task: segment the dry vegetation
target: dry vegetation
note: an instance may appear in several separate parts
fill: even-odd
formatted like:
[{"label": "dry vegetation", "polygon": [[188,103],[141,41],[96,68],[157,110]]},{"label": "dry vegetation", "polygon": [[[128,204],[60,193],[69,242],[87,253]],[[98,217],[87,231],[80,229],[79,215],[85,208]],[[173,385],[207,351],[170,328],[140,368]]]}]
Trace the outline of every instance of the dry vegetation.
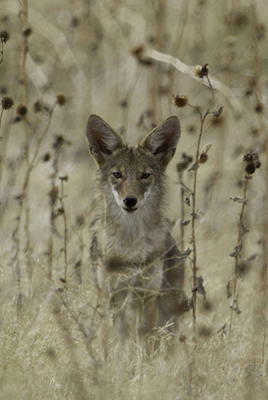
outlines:
[{"label": "dry vegetation", "polygon": [[[228,1],[224,0],[116,0],[37,1],[31,0],[0,0],[1,39],[0,88],[1,93],[0,162],[0,310],[1,332],[0,399],[7,399],[247,399],[267,399],[268,388],[267,231],[268,227],[267,52],[268,9],[265,0]],[[182,317],[178,334],[174,337],[160,329],[151,340],[151,352],[146,350],[142,339],[122,345],[114,330],[105,294],[98,292],[92,279],[89,256],[90,226],[94,213],[94,177],[96,168],[88,153],[85,137],[86,120],[91,113],[99,114],[132,145],[154,125],[173,113],[180,117],[183,133],[176,155],[167,172],[170,178],[170,216],[178,246],[189,253],[186,263],[186,290],[194,309]],[[200,168],[187,166],[190,155]],[[262,164],[260,169],[256,156],[251,153],[257,153]],[[196,64],[205,67],[193,71]]]}]

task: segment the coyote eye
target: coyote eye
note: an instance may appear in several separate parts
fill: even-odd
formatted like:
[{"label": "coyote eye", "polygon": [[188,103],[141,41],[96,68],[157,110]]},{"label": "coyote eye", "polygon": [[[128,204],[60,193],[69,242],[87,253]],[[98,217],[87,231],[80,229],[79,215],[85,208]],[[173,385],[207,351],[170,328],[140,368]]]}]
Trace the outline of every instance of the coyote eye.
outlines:
[{"label": "coyote eye", "polygon": [[148,179],[149,178],[151,174],[150,173],[146,173],[146,172],[142,174],[142,179]]},{"label": "coyote eye", "polygon": [[116,179],[118,179],[122,178],[122,174],[119,172],[114,172],[113,175],[114,175]]}]

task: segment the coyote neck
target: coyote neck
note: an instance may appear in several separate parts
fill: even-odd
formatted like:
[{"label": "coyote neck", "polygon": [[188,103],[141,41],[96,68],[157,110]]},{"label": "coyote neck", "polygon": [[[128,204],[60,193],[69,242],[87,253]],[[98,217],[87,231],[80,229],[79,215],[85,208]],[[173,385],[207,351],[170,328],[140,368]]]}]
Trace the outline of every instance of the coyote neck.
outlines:
[{"label": "coyote neck", "polygon": [[105,249],[106,255],[113,254],[138,262],[146,259],[150,253],[155,251],[158,254],[164,252],[164,245],[167,229],[167,219],[161,213],[161,209],[157,214],[155,211],[150,215],[145,215],[140,211],[133,215],[129,215],[122,213],[116,217],[110,211],[106,209],[106,213],[104,213],[102,221],[103,243]]}]

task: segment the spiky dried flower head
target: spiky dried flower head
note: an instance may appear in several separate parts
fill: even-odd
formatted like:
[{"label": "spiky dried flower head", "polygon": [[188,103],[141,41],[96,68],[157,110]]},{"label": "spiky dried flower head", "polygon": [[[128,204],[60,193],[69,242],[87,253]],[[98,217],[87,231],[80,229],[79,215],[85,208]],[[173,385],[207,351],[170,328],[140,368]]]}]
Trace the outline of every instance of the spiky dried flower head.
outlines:
[{"label": "spiky dried flower head", "polygon": [[67,99],[66,95],[65,94],[60,92],[61,93],[57,93],[56,95],[56,99],[57,103],[59,106],[63,106],[66,103]]},{"label": "spiky dried flower head", "polygon": [[199,163],[202,164],[204,164],[208,159],[208,151],[210,150],[211,146],[211,144],[206,144],[208,145],[205,145],[202,149],[200,153],[199,159]]},{"label": "spiky dried flower head", "polygon": [[10,36],[9,32],[5,30],[2,30],[0,33],[0,38],[3,43],[5,43],[9,40]]},{"label": "spiky dried flower head", "polygon": [[44,156],[42,157],[42,161],[45,162],[46,162],[50,161],[51,157],[51,154],[49,153],[48,153],[44,154]]},{"label": "spiky dried flower head", "polygon": [[18,104],[18,105],[16,109],[16,113],[21,116],[23,117],[27,114],[28,110],[28,108],[26,104],[25,103],[22,103]]},{"label": "spiky dried flower head", "polygon": [[178,172],[181,172],[187,169],[189,165],[193,160],[193,157],[189,155],[185,154],[187,153],[182,153],[182,159],[181,161],[177,163],[176,167]]},{"label": "spiky dried flower head", "polygon": [[256,169],[260,168],[261,164],[260,160],[259,162],[259,157],[257,153],[253,152],[248,152],[245,156],[244,154],[243,160],[246,164],[245,169],[246,174],[246,178],[248,178],[249,179]]},{"label": "spiky dried flower head", "polygon": [[208,159],[208,154],[204,153],[202,153],[200,154],[199,163],[202,164],[206,163],[206,162]]},{"label": "spiky dried flower head", "polygon": [[32,34],[33,30],[31,26],[30,25],[26,25],[22,30],[22,34],[23,36],[28,37]]},{"label": "spiky dried flower head", "polygon": [[2,109],[4,110],[8,110],[13,107],[14,103],[13,99],[11,97],[7,96],[5,96],[2,100]]},{"label": "spiky dried flower head", "polygon": [[198,65],[195,67],[194,72],[197,77],[202,78],[206,76],[208,76],[208,70],[209,72],[208,65],[207,63],[202,66]]},{"label": "spiky dried flower head", "polygon": [[180,108],[185,107],[188,103],[188,99],[186,95],[175,95],[177,96],[173,96],[173,101],[172,101],[175,106]]}]

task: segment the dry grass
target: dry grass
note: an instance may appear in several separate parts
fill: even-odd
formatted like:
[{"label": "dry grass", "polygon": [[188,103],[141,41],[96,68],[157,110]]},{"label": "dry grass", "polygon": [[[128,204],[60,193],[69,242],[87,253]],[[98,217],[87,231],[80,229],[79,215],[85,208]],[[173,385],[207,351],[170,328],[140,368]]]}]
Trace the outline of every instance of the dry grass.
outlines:
[{"label": "dry grass", "polygon": [[[163,0],[152,2],[121,0],[47,2],[0,0],[1,31],[7,31],[11,36],[1,44],[0,82],[1,102],[5,95],[13,98],[14,106],[8,110],[1,110],[0,143],[0,304],[1,338],[0,399],[173,399],[266,399],[268,390],[267,291],[268,168],[267,145],[267,29],[268,11],[264,0],[233,2],[210,0],[181,1]],[[178,94],[187,96],[189,103],[199,108],[204,115],[209,108],[214,111],[223,105],[223,113],[218,118],[209,114],[204,122],[200,147],[211,144],[207,161],[198,168],[194,230],[196,249],[196,276],[203,276],[206,296],[196,293],[196,333],[190,312],[183,316],[177,335],[171,338],[163,329],[156,332],[158,342],[148,356],[142,338],[122,346],[114,330],[105,295],[97,291],[92,280],[89,257],[90,226],[94,213],[94,186],[95,166],[88,153],[85,137],[85,127],[89,113],[99,114],[132,145],[154,125],[171,114],[179,115],[182,127],[182,137],[174,160],[168,168],[171,198],[170,217],[174,224],[173,235],[180,247],[182,231],[184,249],[192,248],[191,224],[181,227],[181,187],[176,166],[183,152],[195,157],[200,129],[199,113],[192,107],[176,108],[171,100]],[[244,170],[243,157],[249,151],[257,152],[262,164],[244,190],[243,185]],[[229,198],[246,194],[247,203],[243,210],[243,223],[249,231],[243,235],[243,246],[235,260],[230,255],[238,243],[237,236],[241,204]],[[193,79],[193,65],[207,63],[214,92],[211,104],[211,89],[204,85],[205,78]],[[190,298],[193,290],[192,254],[187,259],[185,289]],[[195,172],[183,172],[183,185],[193,190]],[[191,220],[192,207],[184,203],[183,220]],[[239,313],[229,311],[234,299],[239,301]],[[164,54],[169,54],[181,61],[174,64]],[[132,48],[142,43],[152,49]],[[226,297],[228,292],[234,295],[233,301]]]}]

